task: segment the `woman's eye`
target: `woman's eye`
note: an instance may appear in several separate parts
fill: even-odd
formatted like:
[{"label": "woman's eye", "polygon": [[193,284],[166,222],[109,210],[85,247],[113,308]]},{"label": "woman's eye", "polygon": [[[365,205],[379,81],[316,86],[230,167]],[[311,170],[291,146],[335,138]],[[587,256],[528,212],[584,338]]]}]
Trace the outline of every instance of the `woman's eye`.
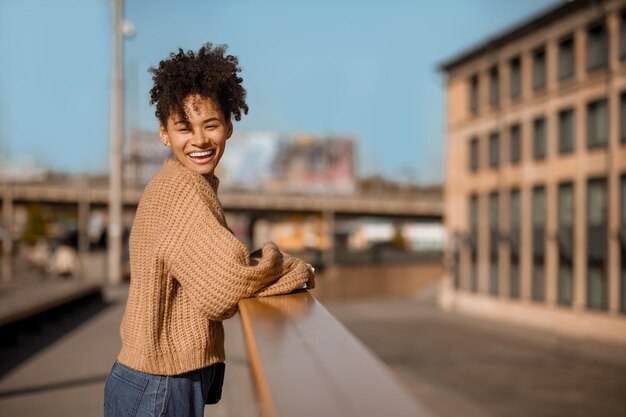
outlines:
[{"label": "woman's eye", "polygon": [[219,127],[216,125],[209,125],[205,127],[208,129],[213,129]]}]

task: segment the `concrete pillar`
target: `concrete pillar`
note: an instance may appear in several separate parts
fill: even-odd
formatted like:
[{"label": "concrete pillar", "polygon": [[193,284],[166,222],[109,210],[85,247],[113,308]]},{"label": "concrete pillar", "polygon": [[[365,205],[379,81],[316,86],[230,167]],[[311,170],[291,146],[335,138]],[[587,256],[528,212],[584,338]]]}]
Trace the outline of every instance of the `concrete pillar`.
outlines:
[{"label": "concrete pillar", "polygon": [[[576,127],[575,144],[575,156],[577,164],[581,169],[576,170],[573,180],[574,188],[574,228],[573,284],[572,309],[577,310],[585,310],[587,289],[586,283],[587,265],[587,244],[586,240],[587,230],[587,209],[586,204],[588,168],[587,155],[587,104],[585,95],[578,95],[575,107],[575,123]],[[583,42],[581,38],[585,31],[579,30],[575,33],[576,65],[576,78],[580,77],[578,71],[585,68],[579,61],[583,59],[580,55],[581,48],[579,44]]]},{"label": "concrete pillar", "polygon": [[618,47],[619,47],[619,17],[615,11],[611,11],[607,17],[607,26],[609,41],[609,95],[608,99],[609,113],[609,140],[607,152],[608,232],[608,311],[613,314],[619,314],[620,302],[620,268],[619,264],[620,250],[620,245],[618,233],[619,225],[620,191],[619,187],[620,177],[620,157],[619,152],[621,144],[619,135],[620,111],[620,91],[613,75],[620,67]]},{"label": "concrete pillar", "polygon": [[[498,72],[498,108],[504,110],[508,103],[508,86],[505,82],[505,80],[508,84],[508,78],[504,75],[506,75],[508,62],[507,62],[499,58],[495,64]],[[498,116],[502,115],[498,112]]]},{"label": "concrete pillar", "polygon": [[325,225],[326,235],[328,245],[323,255],[323,261],[326,266],[334,265],[335,261],[335,246],[334,241],[335,219],[335,215],[334,211],[330,210],[325,210],[323,213],[323,221]]},{"label": "concrete pillar", "polygon": [[530,50],[526,50],[521,53],[520,57],[521,75],[521,100],[527,100],[532,94],[532,56]]},{"label": "concrete pillar", "polygon": [[256,224],[256,223],[258,219],[259,218],[252,214],[251,213],[248,217],[248,222],[246,234],[247,242],[247,246],[250,251],[254,251],[258,248],[254,247],[255,243],[255,234],[254,232]]},{"label": "concrete pillar", "polygon": [[[559,255],[557,234],[558,226],[557,205],[558,195],[558,179],[553,176],[547,176],[545,186],[546,221],[545,228],[545,256],[544,260],[545,292],[545,304],[552,307],[557,304],[558,286],[558,255]],[[548,93],[548,98],[546,115],[547,125],[547,147],[546,164],[553,164],[560,156],[558,151],[559,129],[559,112],[561,108],[557,107],[554,99],[558,86],[558,45],[556,39],[552,38],[546,43],[546,89]]]},{"label": "concrete pillar", "polygon": [[13,189],[12,184],[4,182],[2,189],[2,212],[3,236],[2,245],[3,249],[2,258],[2,282],[6,284],[11,282],[13,279],[13,258],[12,260],[13,226],[14,209],[13,202]]},{"label": "concrete pillar", "polygon": [[587,79],[586,60],[586,52],[587,34],[584,26],[576,30],[574,34],[575,66],[575,78],[577,83],[580,83]]},{"label": "concrete pillar", "polygon": [[80,277],[84,278],[88,276],[87,269],[89,267],[88,263],[89,249],[89,233],[90,205],[87,185],[84,181],[81,185],[81,193],[79,194],[78,209],[78,253],[80,264]]}]

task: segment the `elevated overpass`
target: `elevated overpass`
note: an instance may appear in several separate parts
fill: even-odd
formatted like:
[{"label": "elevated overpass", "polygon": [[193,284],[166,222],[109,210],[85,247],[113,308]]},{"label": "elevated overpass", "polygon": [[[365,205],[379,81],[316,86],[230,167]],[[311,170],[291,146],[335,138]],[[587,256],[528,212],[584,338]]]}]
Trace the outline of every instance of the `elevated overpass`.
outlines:
[{"label": "elevated overpass", "polygon": [[[328,212],[356,216],[378,216],[419,219],[441,219],[443,210],[442,192],[432,191],[421,193],[391,193],[377,194],[373,193],[348,195],[328,194],[293,194],[237,191],[225,189],[218,192],[225,211],[255,212],[304,213],[323,213]],[[6,196],[15,203],[24,204],[37,202],[44,204],[66,204],[71,205],[83,203],[98,206],[106,206],[108,202],[108,187],[83,184],[40,184],[15,183],[7,185],[3,190],[2,201]],[[123,192],[123,201],[125,206],[131,208],[137,205],[144,188],[126,188]]]}]

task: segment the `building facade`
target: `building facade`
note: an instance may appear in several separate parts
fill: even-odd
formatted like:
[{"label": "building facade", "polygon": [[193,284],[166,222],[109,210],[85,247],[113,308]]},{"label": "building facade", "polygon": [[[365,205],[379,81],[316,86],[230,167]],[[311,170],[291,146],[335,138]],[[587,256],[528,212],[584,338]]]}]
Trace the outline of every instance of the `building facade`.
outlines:
[{"label": "building facade", "polygon": [[541,327],[563,333],[626,343],[626,0],[579,0],[564,3],[529,20],[441,65],[446,77],[447,123],[445,218],[450,240],[447,250],[448,269],[439,299],[443,307]]}]

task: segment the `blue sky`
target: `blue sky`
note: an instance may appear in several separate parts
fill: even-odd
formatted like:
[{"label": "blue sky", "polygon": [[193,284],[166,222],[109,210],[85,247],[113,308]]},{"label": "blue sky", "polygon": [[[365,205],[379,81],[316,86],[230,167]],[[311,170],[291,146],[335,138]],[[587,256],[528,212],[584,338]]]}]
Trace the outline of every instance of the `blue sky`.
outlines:
[{"label": "blue sky", "polygon": [[[289,134],[303,132],[319,135],[335,134],[354,137],[359,145],[358,170],[363,176],[377,173],[396,179],[411,179],[425,184],[443,180],[444,124],[444,79],[437,71],[438,64],[515,23],[559,2],[554,0],[444,0],[434,1],[312,0],[178,0],[125,0],[124,18],[133,22],[137,33],[125,42],[126,104],[127,128],[157,129],[157,122],[147,99],[152,80],[146,70],[177,48],[196,49],[206,42],[229,44],[229,52],[239,57],[251,113],[234,126],[241,130],[270,130]],[[107,170],[108,162],[111,38],[110,31],[111,9],[109,0],[0,0],[0,146],[11,159],[34,158],[41,167],[70,172],[101,172]]]}]

